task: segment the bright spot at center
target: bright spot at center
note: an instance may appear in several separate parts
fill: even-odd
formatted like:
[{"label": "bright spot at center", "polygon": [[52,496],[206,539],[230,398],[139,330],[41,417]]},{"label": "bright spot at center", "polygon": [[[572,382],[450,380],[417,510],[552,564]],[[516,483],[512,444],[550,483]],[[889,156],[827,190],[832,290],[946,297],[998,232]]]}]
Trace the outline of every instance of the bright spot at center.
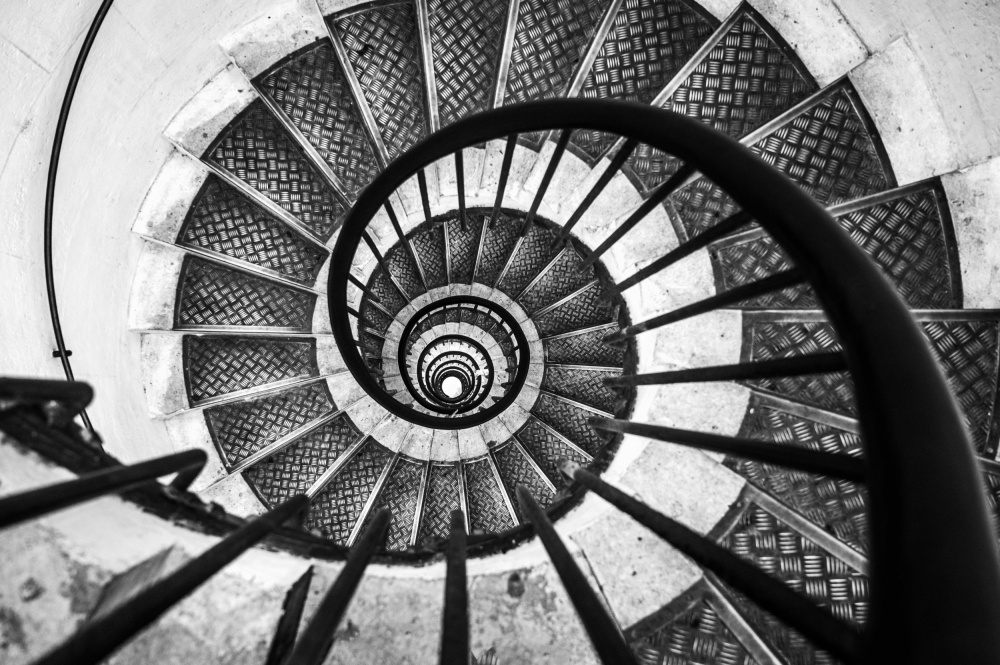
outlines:
[{"label": "bright spot at center", "polygon": [[448,376],[442,381],[441,388],[442,392],[448,397],[453,399],[458,397],[462,391],[462,383],[459,378],[452,376]]}]

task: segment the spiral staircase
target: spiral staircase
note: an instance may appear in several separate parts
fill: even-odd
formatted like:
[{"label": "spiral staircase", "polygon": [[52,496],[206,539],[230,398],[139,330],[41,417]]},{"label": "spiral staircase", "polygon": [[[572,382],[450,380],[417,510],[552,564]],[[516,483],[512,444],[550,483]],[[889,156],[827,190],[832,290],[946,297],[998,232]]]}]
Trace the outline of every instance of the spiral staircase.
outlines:
[{"label": "spiral staircase", "polygon": [[[994,463],[1000,431],[1000,310],[963,309],[962,271],[946,192],[939,177],[900,186],[872,119],[849,74],[821,86],[784,39],[749,2],[721,20],[692,0],[412,0],[348,6],[322,0],[292,3],[223,41],[232,63],[187,104],[164,131],[175,150],[152,186],[133,228],[143,243],[130,309],[130,326],[141,334],[144,389],[152,417],[165,420],[176,450],[200,448],[209,461],[189,490],[238,518],[262,515],[304,493],[310,500],[297,533],[284,533],[279,549],[320,560],[338,560],[359,543],[384,507],[393,513],[379,561],[389,568],[420,567],[440,560],[448,545],[453,511],[462,511],[470,556],[496,562],[525,548],[534,523],[517,497],[519,485],[580,540],[614,537],[596,527],[606,510],[565,473],[565,461],[636,487],[646,446],[667,446],[617,423],[660,422],[721,432],[731,422],[739,438],[858,458],[863,454],[855,386],[845,367],[812,367],[789,376],[749,376],[699,393],[710,413],[683,414],[691,399],[662,375],[680,367],[789,361],[842,351],[841,340],[810,285],[782,277],[796,271],[794,259],[723,188],[671,154],[600,130],[532,131],[471,145],[424,168],[392,193],[350,241],[344,222],[380,175],[433,133],[488,110],[561,97],[649,104],[699,121],[739,141],[820,203],[881,270],[911,309],[959,403],[997,516],[1000,470]],[[864,484],[733,455],[695,456],[662,468],[692,475],[722,507],[705,511],[703,530],[712,540],[775,577],[856,629],[869,622],[870,499]],[[697,575],[640,617],[617,608],[633,653],[641,664],[840,662],[712,572]],[[656,323],[681,304],[763,282],[774,285],[675,330]],[[481,663],[568,662],[578,652],[532,653],[472,649]],[[646,566],[646,552],[604,543],[622,571]],[[607,582],[607,603],[640,590]],[[656,504],[655,479],[637,493]]]}]

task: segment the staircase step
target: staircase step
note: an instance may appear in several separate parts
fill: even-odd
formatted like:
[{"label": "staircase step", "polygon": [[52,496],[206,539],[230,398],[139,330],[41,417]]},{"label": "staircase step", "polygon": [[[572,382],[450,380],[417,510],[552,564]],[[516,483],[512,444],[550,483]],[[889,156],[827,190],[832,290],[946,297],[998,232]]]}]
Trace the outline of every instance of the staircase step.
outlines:
[{"label": "staircase step", "polygon": [[531,494],[542,507],[547,507],[555,499],[555,487],[516,439],[511,438],[493,450],[492,454],[519,523],[523,523],[525,519],[515,495],[516,489],[520,484],[526,486]]},{"label": "staircase step", "polygon": [[424,504],[417,539],[417,547],[432,547],[440,541],[448,540],[450,532],[450,517],[453,510],[462,508],[460,484],[461,478],[458,465],[451,463],[431,463],[427,479]]},{"label": "staircase step", "polygon": [[468,518],[470,526],[470,533],[500,533],[514,527],[515,523],[511,514],[512,508],[496,473],[491,459],[487,457],[479,460],[463,463],[463,474],[466,485],[466,494],[468,498],[469,508]]},{"label": "staircase step", "polygon": [[565,437],[546,427],[538,420],[531,417],[515,435],[515,437],[552,484],[558,490],[568,485],[558,468],[558,460],[565,459],[576,462],[584,466],[589,465],[590,457],[567,441]]},{"label": "staircase step", "polygon": [[603,380],[622,376],[622,368],[589,367],[584,365],[559,365],[549,364],[546,368],[541,389],[552,394],[582,403],[609,413],[615,413],[622,397],[604,385]]}]

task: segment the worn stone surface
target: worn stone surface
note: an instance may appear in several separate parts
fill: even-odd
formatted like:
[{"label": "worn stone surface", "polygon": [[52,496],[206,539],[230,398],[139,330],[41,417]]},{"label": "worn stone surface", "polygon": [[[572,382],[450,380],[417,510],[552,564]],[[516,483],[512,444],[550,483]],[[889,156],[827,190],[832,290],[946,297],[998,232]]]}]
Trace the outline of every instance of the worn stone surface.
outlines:
[{"label": "worn stone surface", "polygon": [[242,71],[251,79],[270,68],[275,62],[309,44],[328,35],[315,0],[296,0],[274,5],[267,15],[259,18],[225,37],[220,44]]},{"label": "worn stone surface", "polygon": [[164,331],[173,329],[179,279],[185,254],[177,249],[149,242],[142,242],[142,251],[136,268],[128,314],[128,329],[135,331]]},{"label": "worn stone surface", "polygon": [[981,164],[944,176],[942,180],[948,197],[959,251],[964,300],[964,306],[968,308],[1000,308],[1000,159],[993,159]]}]

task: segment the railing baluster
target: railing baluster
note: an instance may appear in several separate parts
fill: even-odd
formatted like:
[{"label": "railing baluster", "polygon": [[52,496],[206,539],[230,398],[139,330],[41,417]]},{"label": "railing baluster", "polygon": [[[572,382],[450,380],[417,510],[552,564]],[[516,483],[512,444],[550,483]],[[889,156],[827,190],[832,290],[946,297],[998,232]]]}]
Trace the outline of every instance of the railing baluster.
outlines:
[{"label": "railing baluster", "polygon": [[858,661],[861,647],[860,633],[854,628],[755,566],[721,546],[604,482],[574,462],[564,461],[559,465],[565,475],[601,497],[665,540],[678,550],[746,595],[763,609],[772,613],[809,638],[819,647],[850,663]]},{"label": "railing baluster", "polygon": [[538,209],[544,197],[566,149],[572,133],[569,129],[561,132],[538,189],[528,212],[525,217],[520,233],[522,237],[528,234]]},{"label": "railing baluster", "polygon": [[[421,263],[413,249],[409,240],[405,235],[394,211],[387,200],[384,207],[389,217],[391,223],[400,243],[405,249],[413,262],[423,285],[425,292],[427,289],[427,283]],[[419,178],[421,185],[421,193],[422,197],[426,197],[426,182],[423,176],[422,169],[419,174]],[[425,202],[425,212],[428,216],[426,221],[430,222],[429,211],[429,204]]]},{"label": "railing baluster", "polygon": [[388,533],[391,516],[389,509],[383,508],[376,513],[370,525],[352,548],[343,569],[328,590],[311,620],[299,639],[289,660],[290,665],[321,665],[325,660],[334,642],[336,630],[353,597],[363,574],[376,549],[382,546]]},{"label": "railing baluster", "polygon": [[35,379],[9,378],[0,378],[0,400],[17,404],[22,403],[43,403],[54,402],[65,403],[69,408],[71,416],[80,412],[93,400],[93,390],[87,383],[74,381]]},{"label": "railing baluster", "polygon": [[695,172],[694,167],[685,164],[665,182],[660,185],[613,233],[580,264],[578,271],[582,273],[592,265],[623,236],[640,222],[654,209],[664,201],[686,182]]},{"label": "railing baluster", "polygon": [[609,665],[637,665],[637,661],[616,622],[608,613],[570,553],[558,535],[544,510],[539,506],[525,486],[519,485],[516,490],[516,495],[524,515],[532,524],[548,554],[582,622],[601,661]]},{"label": "railing baluster", "polygon": [[357,278],[352,274],[348,272],[348,280],[360,290],[371,300],[377,303],[381,303],[381,299],[376,294]]},{"label": "railing baluster", "polygon": [[515,149],[516,148],[517,134],[511,134],[507,139],[498,183],[496,196],[489,222],[489,227],[495,223],[502,204],[510,172]]},{"label": "railing baluster", "polygon": [[185,490],[201,471],[208,458],[203,450],[189,450],[127,466],[116,467],[90,473],[79,478],[20,493],[0,499],[0,528],[9,526],[95,498],[128,490],[152,481],[159,477],[173,473],[178,474],[170,486]]},{"label": "railing baluster", "polygon": [[461,510],[454,510],[451,514],[450,537],[446,552],[447,568],[445,581],[444,608],[442,618],[442,632],[440,658],[441,665],[468,665],[470,652],[469,637],[468,596],[466,573],[466,541],[465,516]]},{"label": "railing baluster", "polygon": [[628,434],[689,447],[718,452],[770,464],[862,483],[866,481],[866,472],[863,460],[845,455],[817,451],[785,444],[778,444],[755,440],[735,438],[714,434],[622,420],[594,417],[587,420],[591,426],[602,431]]},{"label": "railing baluster", "polygon": [[605,343],[616,343],[639,334],[718,309],[730,306],[755,297],[803,283],[804,277],[799,269],[795,268],[775,274],[757,281],[725,292],[672,311],[637,324],[632,325],[605,337]]},{"label": "railing baluster", "polygon": [[752,220],[752,216],[745,212],[739,212],[708,229],[694,238],[689,240],[643,268],[611,289],[604,297],[617,293],[622,293],[655,274],[673,265],[697,251],[749,224]]},{"label": "railing baluster", "polygon": [[149,625],[237,557],[308,506],[310,500],[304,495],[297,495],[261,516],[249,522],[197,557],[108,613],[83,625],[61,645],[41,658],[36,665],[91,665],[101,662],[134,635]]},{"label": "railing baluster", "polygon": [[604,379],[604,384],[610,387],[620,387],[705,382],[748,380],[766,378],[797,376],[838,372],[848,370],[846,359],[840,352],[834,353],[805,355],[764,361],[645,374],[616,377]]},{"label": "railing baluster", "polygon": [[280,619],[273,638],[265,665],[285,665],[288,661],[288,657],[294,645],[308,593],[313,574],[313,569],[311,565],[304,574],[293,585],[286,595],[282,610],[282,615]]},{"label": "railing baluster", "polygon": [[557,246],[568,238],[572,230],[586,212],[615,176],[637,147],[638,141],[631,139],[625,142],[616,154],[614,158],[568,220],[552,243],[553,248]]},{"label": "railing baluster", "polygon": [[464,175],[464,156],[462,150],[457,150],[455,154],[456,181],[458,197],[460,222],[462,231],[468,233],[468,224],[466,210],[465,188]]},{"label": "railing baluster", "polygon": [[[378,265],[385,273],[387,278],[405,299],[409,301],[410,297],[403,288],[397,281],[390,270],[384,258],[366,229],[362,234],[362,238],[374,256]],[[394,227],[398,227],[398,221],[395,221],[395,215],[387,201],[385,207],[390,216],[390,220],[394,221]],[[401,231],[396,232],[401,234]]]}]

